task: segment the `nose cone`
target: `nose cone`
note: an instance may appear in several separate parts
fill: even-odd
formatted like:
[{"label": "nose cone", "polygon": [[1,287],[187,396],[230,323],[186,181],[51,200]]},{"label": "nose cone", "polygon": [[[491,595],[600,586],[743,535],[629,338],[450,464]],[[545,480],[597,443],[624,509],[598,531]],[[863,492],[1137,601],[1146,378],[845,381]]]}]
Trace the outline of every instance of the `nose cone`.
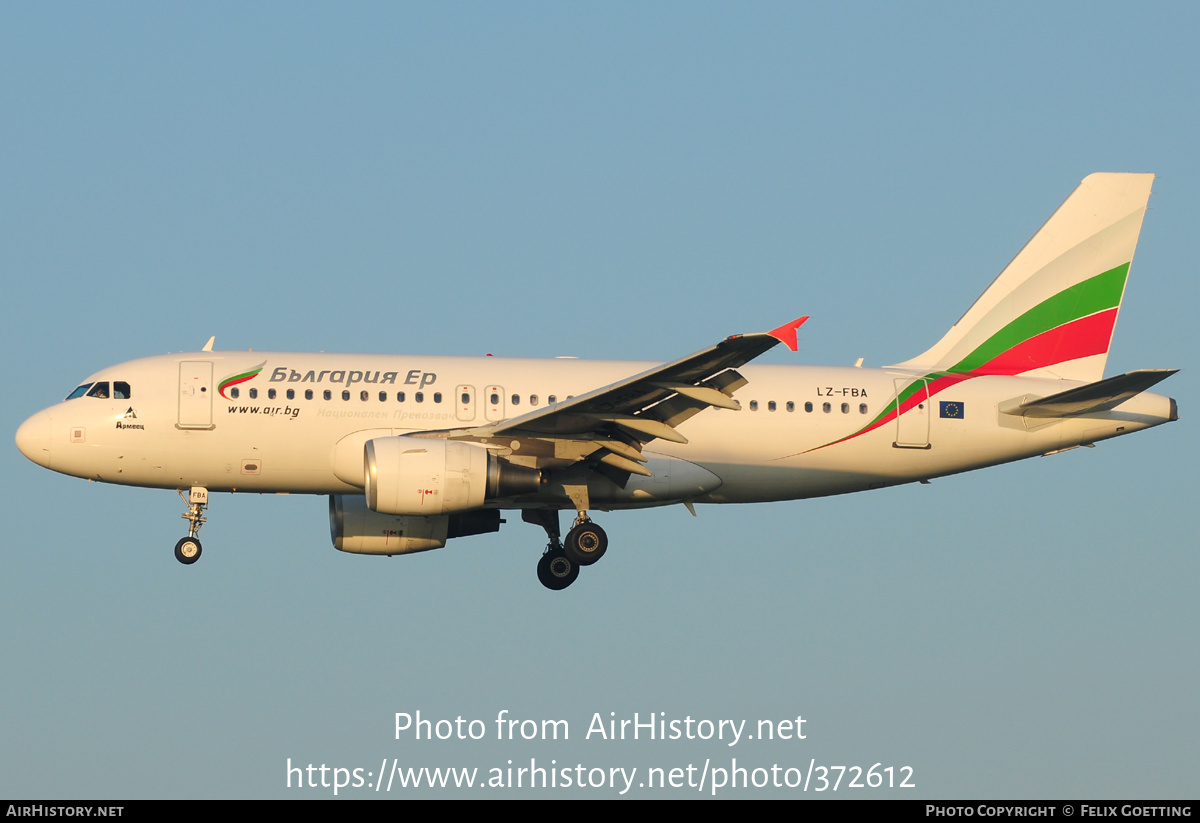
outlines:
[{"label": "nose cone", "polygon": [[18,449],[31,461],[46,468],[50,468],[50,442],[51,420],[50,416],[47,412],[43,411],[32,416],[23,423],[17,431],[15,439]]}]

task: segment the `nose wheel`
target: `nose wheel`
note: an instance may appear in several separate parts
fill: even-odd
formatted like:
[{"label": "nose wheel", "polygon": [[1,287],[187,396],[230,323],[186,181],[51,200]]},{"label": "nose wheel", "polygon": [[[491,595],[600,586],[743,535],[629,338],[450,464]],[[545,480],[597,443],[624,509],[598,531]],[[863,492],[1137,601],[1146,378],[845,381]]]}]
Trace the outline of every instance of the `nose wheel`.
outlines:
[{"label": "nose wheel", "polygon": [[208,495],[206,487],[192,486],[186,498],[181,490],[176,491],[187,506],[187,511],[181,516],[189,522],[189,531],[187,536],[179,540],[175,546],[175,556],[178,561],[186,566],[194,563],[200,558],[202,551],[202,545],[196,536],[201,527],[206,521],[204,514],[208,504]]},{"label": "nose wheel", "polygon": [[200,558],[202,551],[202,547],[200,541],[193,537],[186,537],[179,540],[175,546],[175,557],[181,564],[190,565],[194,563]]}]

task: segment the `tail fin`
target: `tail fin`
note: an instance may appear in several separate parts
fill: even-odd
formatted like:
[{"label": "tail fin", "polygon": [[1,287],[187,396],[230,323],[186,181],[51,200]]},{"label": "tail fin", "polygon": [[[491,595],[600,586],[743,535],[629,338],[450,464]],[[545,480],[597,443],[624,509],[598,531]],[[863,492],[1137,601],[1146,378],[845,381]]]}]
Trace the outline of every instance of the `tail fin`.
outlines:
[{"label": "tail fin", "polygon": [[1102,378],[1113,332],[1151,188],[1154,175],[1100,173],[1088,175],[966,313],[933,348],[896,367],[956,374],[1022,374],[1092,382]]}]

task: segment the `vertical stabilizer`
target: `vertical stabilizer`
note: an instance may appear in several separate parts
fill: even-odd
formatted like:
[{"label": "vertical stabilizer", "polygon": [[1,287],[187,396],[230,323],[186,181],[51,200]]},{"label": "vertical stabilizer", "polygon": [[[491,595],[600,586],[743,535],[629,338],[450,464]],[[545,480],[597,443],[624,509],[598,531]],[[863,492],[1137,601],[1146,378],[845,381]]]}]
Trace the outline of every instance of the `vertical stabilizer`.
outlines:
[{"label": "vertical stabilizer", "polygon": [[1092,382],[1101,379],[1153,180],[1153,174],[1096,173],[1086,177],[1074,191],[947,334],[927,352],[896,366],[934,373],[1028,375]]}]

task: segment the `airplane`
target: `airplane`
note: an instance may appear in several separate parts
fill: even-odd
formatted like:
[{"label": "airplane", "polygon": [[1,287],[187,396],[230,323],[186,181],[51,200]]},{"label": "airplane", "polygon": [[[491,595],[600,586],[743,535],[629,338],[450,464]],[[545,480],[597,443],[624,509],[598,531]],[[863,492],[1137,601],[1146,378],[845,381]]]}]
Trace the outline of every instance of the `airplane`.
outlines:
[{"label": "airplane", "polygon": [[[192,565],[201,555],[200,531],[212,492],[298,493],[328,495],[333,546],[346,553],[392,556],[442,548],[452,538],[499,531],[503,510],[519,510],[524,521],[542,527],[549,541],[537,565],[538,580],[551,591],[564,589],[607,552],[608,538],[588,512],[683,504],[694,515],[696,505],[794,500],[894,486],[1063,451],[1179,419],[1176,400],[1147,391],[1176,370],[1141,370],[1104,378],[1105,365],[1154,175],[1101,173],[1088,176],[940,341],[921,355],[884,368],[755,365],[750,362],[781,342],[795,351],[803,317],[768,332],[729,336],[711,347],[670,363],[321,353],[213,351],[213,338],[199,351],[142,358],[104,369],[85,379],[65,400],[33,415],[16,432],[16,445],[32,462],[64,474],[109,483],[176,490],[184,501],[188,532],[174,547],[177,560]],[[576,515],[564,539],[558,522],[563,509]]]}]

